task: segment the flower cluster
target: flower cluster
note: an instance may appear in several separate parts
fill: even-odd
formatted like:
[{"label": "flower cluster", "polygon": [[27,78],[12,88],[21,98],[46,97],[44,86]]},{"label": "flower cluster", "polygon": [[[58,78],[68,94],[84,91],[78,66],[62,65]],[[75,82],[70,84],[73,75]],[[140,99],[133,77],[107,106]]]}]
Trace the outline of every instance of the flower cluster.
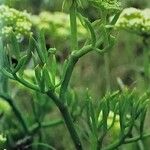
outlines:
[{"label": "flower cluster", "polygon": [[[45,33],[50,34],[48,35],[53,35],[53,37],[61,38],[65,38],[69,36],[70,34],[70,28],[69,15],[65,13],[59,12],[57,12],[51,13],[49,12],[44,11],[40,13],[39,16],[32,16],[32,20],[34,25],[39,29],[42,29],[46,31]],[[80,37],[86,34],[86,30],[79,22],[78,20],[78,31],[79,37]]]},{"label": "flower cluster", "polygon": [[121,9],[121,2],[118,1],[120,0],[90,0],[90,1],[93,5],[102,9],[102,10],[106,10],[110,12],[114,12],[122,10]]},{"label": "flower cluster", "polygon": [[31,34],[31,29],[32,23],[31,25],[30,17],[28,13],[24,11],[25,12],[21,12],[13,8],[9,8],[8,6],[2,5],[0,7],[0,36],[8,37],[12,31],[13,33],[14,31],[15,36],[16,34],[17,39],[21,39],[25,36],[27,36]]},{"label": "flower cluster", "polygon": [[148,35],[149,37],[150,33],[150,9],[146,9],[142,10],[134,8],[127,8],[125,9],[124,9],[115,25],[117,29],[121,29],[136,33],[137,34],[144,35]]}]

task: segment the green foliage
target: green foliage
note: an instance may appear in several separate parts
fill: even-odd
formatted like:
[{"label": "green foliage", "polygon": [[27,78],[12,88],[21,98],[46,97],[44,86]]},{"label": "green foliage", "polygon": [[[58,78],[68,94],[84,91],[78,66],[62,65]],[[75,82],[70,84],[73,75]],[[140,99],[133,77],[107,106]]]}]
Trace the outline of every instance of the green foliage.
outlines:
[{"label": "green foliage", "polygon": [[[76,64],[80,62],[81,58],[90,52],[94,52],[105,59],[106,79],[109,88],[109,53],[115,43],[114,25],[118,26],[122,13],[119,18],[119,13],[121,9],[120,3],[116,0],[112,1],[91,1],[91,3],[101,10],[102,15],[92,22],[89,18],[84,16],[79,6],[83,7],[82,2],[73,0],[70,5],[69,11],[69,15],[62,13],[55,13],[43,12],[38,16],[33,16],[32,20],[35,25],[38,32],[37,36],[32,36],[30,31],[31,27],[30,21],[22,13],[2,5],[2,8],[11,12],[9,13],[0,15],[2,18],[3,25],[7,27],[8,22],[4,22],[6,16],[11,21],[9,27],[14,28],[7,34],[7,41],[4,35],[0,40],[0,55],[2,59],[0,65],[1,76],[6,78],[7,83],[9,83],[4,92],[3,85],[0,92],[0,96],[11,108],[16,117],[17,123],[9,118],[7,120],[8,124],[4,126],[4,132],[8,138],[8,149],[35,149],[39,146],[43,146],[42,149],[46,148],[54,149],[53,147],[44,143],[44,137],[50,132],[44,132],[44,128],[57,126],[64,123],[69,133],[75,149],[80,150],[86,149],[97,150],[110,150],[117,149],[124,144],[136,142],[150,136],[150,134],[145,134],[145,120],[149,102],[149,93],[145,92],[141,96],[137,91],[126,88],[120,79],[121,90],[118,91],[107,89],[104,95],[95,101],[89,93],[90,90],[84,91],[84,96],[78,94],[70,84],[70,81]],[[57,54],[59,50],[53,47],[47,48],[46,39],[48,35],[54,36],[56,39],[64,37],[70,40],[70,52],[65,60],[62,64],[57,61]],[[136,23],[136,17],[141,17],[141,13],[147,18],[144,14],[148,11],[138,11],[133,16],[132,11],[127,15],[123,15],[129,20],[135,20],[130,24],[139,27]],[[28,42],[27,49],[23,52],[21,43],[17,40],[26,35],[30,35]],[[23,22],[29,23],[28,29],[22,25],[20,30],[16,29],[18,18]],[[48,111],[56,113],[56,108],[59,110],[62,118],[57,118],[55,114],[52,118],[49,118]],[[27,107],[26,112],[22,112],[22,107],[14,100],[18,98],[22,105]],[[84,38],[83,43],[79,43],[80,35]],[[24,93],[19,96],[15,90],[16,86],[18,91]],[[12,57],[16,59],[18,63],[14,64]],[[25,89],[18,85],[18,83],[24,85]],[[5,140],[0,135],[0,142]],[[30,105],[25,103],[29,98]],[[15,18],[13,12],[17,12]],[[66,145],[65,149],[70,149]],[[45,120],[51,120],[46,123]],[[54,141],[57,138],[55,134]],[[110,137],[113,133],[114,137]],[[110,20],[110,15],[113,15]],[[129,25],[126,22],[125,26]],[[29,115],[26,114],[29,110]],[[5,111],[11,111],[9,109]]]},{"label": "green foliage", "polygon": [[130,134],[133,134],[134,126],[136,124],[139,122],[139,126],[140,130],[139,134],[142,136],[143,132],[144,122],[146,114],[146,112],[145,111],[149,104],[148,94],[145,93],[143,96],[139,97],[134,89],[134,91],[124,90],[126,91],[121,92],[121,93],[118,91],[110,94],[110,93],[107,94],[95,105],[92,100],[88,95],[87,100],[86,111],[87,113],[86,118],[89,129],[86,132],[90,135],[88,136],[92,138],[87,141],[94,141],[90,143],[91,147],[91,149],[96,146],[98,150],[102,148],[102,144],[104,141],[106,135],[112,134],[114,130],[117,132],[118,140],[116,139],[112,139],[114,143],[110,144],[111,145],[103,149],[114,149],[121,145],[122,144],[128,139]]}]

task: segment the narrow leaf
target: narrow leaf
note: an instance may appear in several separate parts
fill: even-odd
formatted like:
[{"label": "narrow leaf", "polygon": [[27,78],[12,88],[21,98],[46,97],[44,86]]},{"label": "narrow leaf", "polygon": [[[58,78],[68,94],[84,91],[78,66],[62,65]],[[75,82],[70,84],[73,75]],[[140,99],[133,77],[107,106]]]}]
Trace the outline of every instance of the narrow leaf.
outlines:
[{"label": "narrow leaf", "polygon": [[13,73],[15,73],[19,71],[22,67],[24,67],[25,64],[28,56],[26,55],[22,57],[21,57],[16,67],[15,68],[14,70],[13,68]]},{"label": "narrow leaf", "polygon": [[10,36],[10,40],[11,44],[10,42],[10,47],[13,53],[18,60],[20,56],[20,49],[18,41],[16,37],[13,32],[12,32]]},{"label": "narrow leaf", "polygon": [[45,81],[46,90],[54,90],[54,85],[52,83],[51,78],[47,69],[45,65],[43,68],[43,75],[45,80],[44,83]]}]

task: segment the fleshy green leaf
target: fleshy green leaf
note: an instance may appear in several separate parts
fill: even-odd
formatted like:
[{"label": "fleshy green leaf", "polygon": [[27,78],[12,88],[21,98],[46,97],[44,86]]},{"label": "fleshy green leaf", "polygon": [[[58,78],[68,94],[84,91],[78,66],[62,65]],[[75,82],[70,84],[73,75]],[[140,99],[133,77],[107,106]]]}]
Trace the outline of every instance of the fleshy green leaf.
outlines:
[{"label": "fleshy green leaf", "polygon": [[19,71],[23,66],[24,68],[25,63],[26,65],[27,57],[29,56],[26,55],[22,57],[21,57],[19,61],[18,62],[17,66],[16,66],[14,70],[13,68],[13,73],[15,73]]},{"label": "fleshy green leaf", "polygon": [[10,36],[10,47],[12,51],[12,52],[18,60],[20,57],[20,49],[18,41],[16,37],[13,32],[12,32]]}]

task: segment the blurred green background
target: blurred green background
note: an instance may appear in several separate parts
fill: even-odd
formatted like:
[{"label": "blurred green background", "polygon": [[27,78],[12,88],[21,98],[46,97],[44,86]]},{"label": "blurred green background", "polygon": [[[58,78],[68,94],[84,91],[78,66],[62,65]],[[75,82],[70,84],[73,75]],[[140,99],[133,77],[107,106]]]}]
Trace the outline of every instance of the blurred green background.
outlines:
[{"label": "blurred green background", "polygon": [[[109,54],[110,62],[109,60],[110,88],[112,92],[120,88],[118,81],[122,81],[125,86],[132,89],[136,87],[139,93],[143,93],[148,87],[144,85],[147,81],[144,72],[143,64],[144,60],[143,51],[144,50],[143,41],[142,37],[124,31],[116,32],[116,43],[115,45]],[[69,52],[69,34],[68,21],[67,16],[64,15],[63,17],[59,14],[55,16],[49,16],[59,11],[60,13],[67,13],[67,5],[62,11],[62,0],[0,0],[0,5],[5,4],[11,7],[15,8],[19,10],[26,10],[32,15],[35,22],[33,30],[34,31],[37,25],[44,26],[47,31],[46,39],[47,43],[47,47],[57,47],[57,62],[60,63],[60,68],[61,70],[61,65],[67,57]],[[95,53],[90,53],[82,58],[78,63],[75,68],[73,76],[71,82],[71,86],[76,92],[80,101],[86,96],[84,94],[87,87],[95,100],[104,95],[106,91],[106,74],[104,56],[100,56],[99,54]],[[48,98],[33,92],[19,85],[16,85],[16,83],[11,83],[11,92],[16,101],[17,104],[24,115],[27,121],[29,126],[33,125],[36,119],[43,120],[50,120],[58,116],[58,112],[52,103],[46,100]],[[63,124],[55,127],[43,129],[39,134],[43,139],[39,139],[41,140],[52,145],[59,150],[72,150],[73,148],[68,134]],[[4,116],[0,121],[0,133],[4,131],[4,133],[11,133],[13,134],[9,137],[13,139],[21,136],[21,130],[14,116],[11,112],[10,107],[6,104],[0,102],[0,109],[4,112]],[[150,8],[150,0],[122,0],[123,7],[133,7],[142,9],[145,8]],[[87,4],[85,0],[85,8],[83,11],[84,14],[90,18],[90,20],[93,20],[99,16],[99,14],[92,7]],[[128,146],[123,146],[118,149],[124,150],[128,149],[133,150],[138,150],[140,146],[140,142],[137,144],[132,144]],[[79,39],[79,43],[82,44],[84,40],[84,35],[87,34],[79,23]],[[47,17],[40,18],[37,22],[36,18],[40,13],[47,11],[50,13]],[[145,150],[149,150],[150,139],[144,140],[145,146]],[[150,124],[150,120],[147,116],[146,125],[146,129]],[[47,22],[52,22],[53,28],[50,23],[47,27]],[[52,17],[52,19],[47,21],[48,17]],[[35,106],[32,105],[36,105],[35,110],[31,109]],[[43,148],[42,147],[36,148],[40,150]],[[38,135],[36,140],[41,137]],[[114,134],[109,137],[113,138]],[[35,118],[37,114],[39,118]],[[59,27],[54,29],[55,26]],[[115,129],[114,132],[118,132]],[[58,28],[61,29],[57,31]]]}]

